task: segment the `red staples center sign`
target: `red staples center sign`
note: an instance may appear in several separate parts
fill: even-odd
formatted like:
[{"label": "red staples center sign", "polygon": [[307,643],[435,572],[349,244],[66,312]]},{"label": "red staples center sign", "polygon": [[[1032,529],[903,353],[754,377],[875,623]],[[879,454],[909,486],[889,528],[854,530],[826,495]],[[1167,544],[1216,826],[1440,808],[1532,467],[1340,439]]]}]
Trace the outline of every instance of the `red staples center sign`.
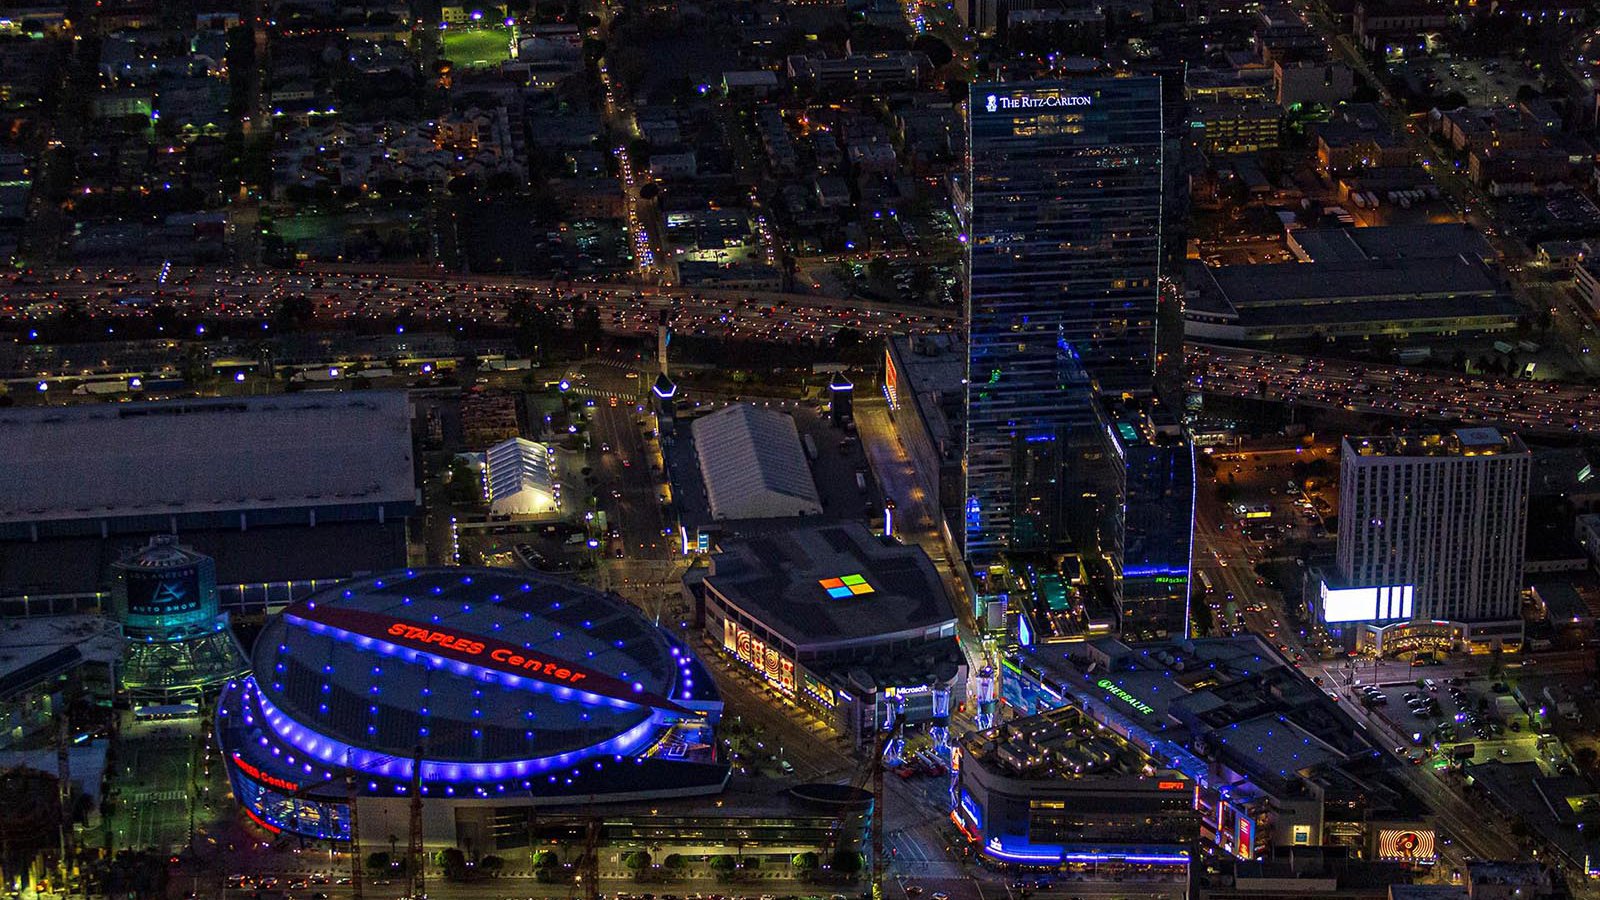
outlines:
[{"label": "red staples center sign", "polygon": [[426,626],[379,613],[308,604],[298,604],[285,612],[286,618],[327,626],[353,635],[384,641],[395,646],[477,666],[503,673],[657,709],[688,715],[698,714],[660,695],[635,689],[634,685],[613,676],[550,655],[478,635],[443,628]]}]

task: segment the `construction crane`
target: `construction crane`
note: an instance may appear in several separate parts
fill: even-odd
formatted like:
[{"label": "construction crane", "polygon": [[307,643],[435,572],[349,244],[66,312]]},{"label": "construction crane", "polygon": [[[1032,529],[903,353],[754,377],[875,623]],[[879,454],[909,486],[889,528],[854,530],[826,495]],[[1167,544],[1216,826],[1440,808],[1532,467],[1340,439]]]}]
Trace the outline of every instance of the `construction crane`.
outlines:
[{"label": "construction crane", "polygon": [[872,900],[883,900],[885,863],[884,858],[884,821],[885,817],[884,800],[885,796],[883,756],[888,742],[898,729],[898,715],[892,717],[888,727],[879,730],[875,739],[872,756],[869,762],[872,774],[872,784],[873,804],[871,822],[872,857],[871,864],[871,888]]},{"label": "construction crane", "polygon": [[[894,715],[884,728],[877,731],[869,754],[850,786],[857,791],[866,789],[869,783],[872,800],[870,819],[870,836],[871,863],[870,870],[872,900],[882,900],[885,865],[884,854],[884,767],[883,758],[891,740],[897,737],[899,728],[898,715]],[[849,812],[842,810],[823,848],[831,856],[838,849],[839,839],[847,825]]]},{"label": "construction crane", "polygon": [[356,773],[351,763],[351,756],[354,751],[352,747],[346,751],[346,778],[348,813],[350,870],[352,900],[364,900],[363,874],[363,856],[359,837],[358,806],[358,786]]},{"label": "construction crane", "polygon": [[409,900],[423,900],[426,895],[423,849],[422,810],[422,760],[423,750],[420,745],[415,748],[411,770],[410,790],[411,794],[408,850]]},{"label": "construction crane", "polygon": [[601,828],[599,819],[592,818],[587,821],[585,828],[585,841],[578,862],[578,868],[575,884],[569,894],[569,900],[575,898],[581,888],[584,900],[599,900],[599,855],[598,846]]},{"label": "construction crane", "polygon": [[[58,890],[66,894],[70,868],[71,803],[72,799],[71,770],[69,756],[70,716],[62,713],[58,718],[57,741],[57,766],[59,817],[59,856],[58,865],[60,882]],[[191,794],[190,805],[190,849],[192,850],[194,836],[193,809],[194,800]]]}]

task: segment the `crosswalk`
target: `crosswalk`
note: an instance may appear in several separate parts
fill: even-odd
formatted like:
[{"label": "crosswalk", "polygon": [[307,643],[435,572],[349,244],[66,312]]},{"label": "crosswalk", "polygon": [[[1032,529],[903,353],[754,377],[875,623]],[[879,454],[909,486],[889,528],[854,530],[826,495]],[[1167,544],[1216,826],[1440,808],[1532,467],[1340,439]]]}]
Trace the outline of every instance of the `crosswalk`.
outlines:
[{"label": "crosswalk", "polygon": [[132,799],[135,804],[160,802],[178,802],[186,799],[186,793],[182,790],[170,790],[166,791],[152,791],[135,793]]}]

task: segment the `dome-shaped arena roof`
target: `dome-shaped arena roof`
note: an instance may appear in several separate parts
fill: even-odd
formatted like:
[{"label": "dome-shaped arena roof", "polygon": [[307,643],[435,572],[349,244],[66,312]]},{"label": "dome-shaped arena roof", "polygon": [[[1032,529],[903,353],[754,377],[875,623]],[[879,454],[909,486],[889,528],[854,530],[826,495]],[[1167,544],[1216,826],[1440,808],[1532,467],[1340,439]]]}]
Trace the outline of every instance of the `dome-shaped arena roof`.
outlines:
[{"label": "dome-shaped arena roof", "polygon": [[416,570],[342,585],[290,607],[266,626],[253,649],[256,703],[275,731],[319,759],[376,773],[399,775],[420,747],[426,771],[500,763],[534,763],[592,749],[626,754],[654,732],[652,722],[691,717],[717,698],[715,687],[688,651],[622,601],[575,583],[529,573],[451,568]]}]

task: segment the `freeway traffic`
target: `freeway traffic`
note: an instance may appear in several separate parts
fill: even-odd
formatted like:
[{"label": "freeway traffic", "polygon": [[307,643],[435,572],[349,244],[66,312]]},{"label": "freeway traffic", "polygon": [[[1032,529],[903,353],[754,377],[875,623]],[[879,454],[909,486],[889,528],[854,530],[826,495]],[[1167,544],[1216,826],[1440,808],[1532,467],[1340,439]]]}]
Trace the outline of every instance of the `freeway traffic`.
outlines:
[{"label": "freeway traffic", "polygon": [[271,323],[283,301],[302,297],[312,301],[318,320],[355,329],[395,321],[487,325],[506,324],[511,306],[522,300],[547,307],[559,324],[570,324],[575,311],[587,304],[596,307],[603,330],[618,333],[653,334],[662,311],[667,311],[677,333],[785,343],[822,339],[842,328],[853,328],[866,336],[948,330],[959,322],[955,312],[796,294],[542,280],[503,276],[448,276],[424,270],[367,272],[335,268],[310,267],[280,271],[236,269],[162,268],[28,270],[0,275],[0,319],[28,326],[75,309],[113,330],[119,322],[148,319],[162,306],[183,318]]},{"label": "freeway traffic", "polygon": [[1600,431],[1600,393],[1582,385],[1479,377],[1443,372],[1189,344],[1186,349],[1190,390],[1222,396],[1282,402],[1390,416],[1513,426],[1525,432],[1563,433]]}]

